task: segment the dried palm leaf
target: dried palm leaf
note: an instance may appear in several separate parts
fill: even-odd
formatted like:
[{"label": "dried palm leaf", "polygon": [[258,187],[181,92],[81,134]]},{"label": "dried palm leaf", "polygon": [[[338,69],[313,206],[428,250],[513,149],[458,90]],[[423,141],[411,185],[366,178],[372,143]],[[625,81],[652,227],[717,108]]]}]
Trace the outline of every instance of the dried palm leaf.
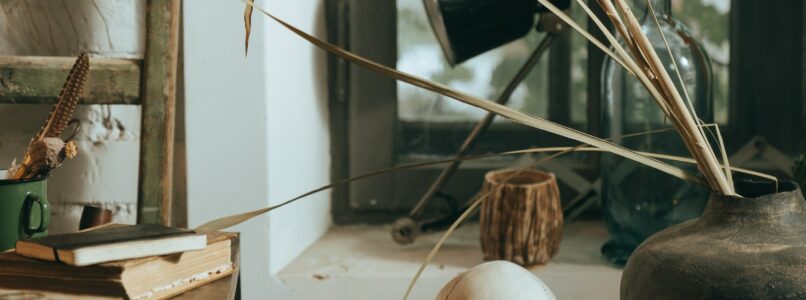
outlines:
[{"label": "dried palm leaf", "polygon": [[[427,265],[431,262],[447,239],[459,225],[471,215],[489,195],[494,190],[492,190],[476,195],[472,200],[471,206],[466,209],[451,225],[443,234],[429,253],[424,261],[418,269],[415,275],[410,282],[404,295],[403,300],[408,299],[417,281],[424,271]],[[503,184],[526,169],[524,168],[517,172],[515,172],[506,178],[502,179]]]},{"label": "dried palm leaf", "polygon": [[[675,86],[656,53],[631,10],[623,0],[615,0],[615,6],[608,0],[599,0],[600,5],[623,37],[632,54],[632,60],[636,64],[630,64],[630,58],[623,50],[616,54],[608,53],[613,59],[626,61],[628,65],[623,64],[627,69],[636,74],[643,84],[678,131],[685,145],[694,158],[698,162],[697,167],[704,176],[711,189],[721,194],[730,195],[735,195],[732,183],[720,167],[715,154],[702,130],[694,112],[689,109]],[[546,0],[537,0],[567,22],[570,18],[563,12],[555,8]],[[600,20],[590,10],[585,9],[589,16],[598,26],[603,27]],[[586,37],[590,36],[583,28],[571,26]],[[620,45],[611,41],[618,50]],[[609,34],[605,35],[610,38]]]},{"label": "dried palm leaf", "polygon": [[[646,37],[640,30],[634,16],[621,0],[617,0],[617,6],[609,5],[608,16],[628,42],[627,45],[633,55],[631,56],[617,44],[606,29],[605,34],[617,48],[618,53],[614,53],[605,47],[558,9],[555,13],[599,47],[629,72],[637,77],[650,93],[681,135],[695,160],[680,157],[679,161],[694,161],[705,176],[706,182],[713,190],[728,195],[733,194],[733,188],[724,177],[726,173],[719,169],[731,170],[729,166],[720,165],[710,147],[706,147],[707,141],[701,129],[702,125],[700,120],[692,116],[665,70],[653,48],[649,44]],[[585,143],[576,147],[566,148],[542,160],[550,159],[566,153],[583,149],[594,151],[606,151],[635,161],[684,179],[703,184],[701,179],[673,166],[663,163],[651,158],[652,154],[632,151],[552,122],[528,115],[429,81],[395,70],[349,52],[316,38],[277,18],[264,9],[255,5],[251,0],[243,0],[250,7],[256,8],[264,14],[317,47],[370,70],[489,111],[500,115],[522,124],[554,133]],[[203,231],[218,230],[232,226],[315,193],[329,188],[334,185],[389,172],[397,171],[408,166],[399,166],[393,168],[342,180],[301,195],[278,205],[211,221],[196,229]],[[431,251],[410,283],[406,293],[407,298],[419,276],[451,233],[484,199],[484,195],[480,195],[474,202],[450,228]],[[440,163],[462,160],[473,159],[473,156],[444,161]],[[554,6],[545,0],[537,0],[550,9]],[[625,16],[626,23],[622,22],[618,12]],[[600,27],[604,27],[598,19],[591,14]],[[661,155],[653,155],[667,159],[672,157]],[[596,148],[586,148],[585,144],[591,145]],[[609,3],[608,0],[600,0],[601,3]]]},{"label": "dried palm leaf", "polygon": [[[490,193],[495,192],[493,190],[480,193],[474,198],[472,205],[465,210],[459,218],[457,218],[441,237],[429,253],[420,266],[410,282],[404,295],[403,300],[407,300],[420,276],[439,250],[447,239],[460,224],[485,200],[487,199]],[[501,179],[501,183],[505,183],[519,175],[523,171],[530,168],[535,168],[544,162],[553,159],[582,147],[582,145],[570,148],[533,162],[527,168],[520,168],[518,172],[514,172]]]},{"label": "dried palm leaf", "polygon": [[[254,4],[253,0],[241,0],[249,7],[256,8],[262,13],[314,45],[322,49],[368,69],[393,78],[440,94],[503,116],[516,122],[547,131],[588,144],[646,165],[677,177],[697,183],[704,183],[701,179],[679,168],[661,162],[649,157],[613,144],[606,141],[546,120],[516,111],[505,106],[481,99],[450,88],[379,64],[316,38],[274,16],[265,9]],[[197,229],[212,230],[218,230],[235,225],[319,191],[324,190],[333,185],[329,185],[294,198],[278,205],[241,214],[217,219],[202,225]],[[548,1],[538,0],[548,7],[554,7]],[[573,22],[570,18],[560,12],[560,16]],[[577,26],[577,30],[585,31]],[[619,58],[612,54],[615,60]],[[636,72],[640,75],[644,72]],[[589,38],[594,39],[588,34]]]},{"label": "dried palm leaf", "polygon": [[[398,165],[398,166],[338,180],[307,192],[276,205],[239,214],[215,219],[198,226],[195,230],[202,232],[210,232],[222,230],[237,225],[250,219],[282,207],[319,192],[327,190],[336,186],[380,175],[429,166],[444,164],[460,161],[476,160],[501,156],[507,156],[534,153],[559,152],[548,158],[555,158],[568,153],[577,151],[584,152],[601,152],[606,151],[598,148],[589,147],[585,144],[581,144],[574,147],[553,147],[533,148],[495,153],[467,156],[449,159]],[[643,155],[660,159],[695,164],[695,160],[688,158],[645,152],[639,152]],[[670,128],[629,134],[608,138],[608,140],[628,138],[671,131],[676,129]],[[731,168],[734,171],[778,182],[774,176],[739,168]],[[707,124],[703,126],[717,126],[714,124]]]},{"label": "dried palm leaf", "polygon": [[[700,134],[705,137],[705,129],[702,125],[704,123],[698,116],[688,92],[677,62],[671,50],[671,48],[662,29],[656,13],[652,4],[651,1],[647,0],[647,4],[657,28],[663,41],[669,56],[671,58],[677,78],[683,92],[689,110],[699,126]],[[724,165],[725,176],[728,181],[729,186],[733,186],[734,184],[731,172],[730,163],[718,125],[715,128],[716,134],[715,138],[718,143],[723,165]],[[710,149],[712,148],[707,138],[705,138],[706,146]]]},{"label": "dried palm leaf", "polygon": [[547,120],[524,113],[494,102],[482,99],[451,88],[441,84],[436,83],[393,69],[352,53],[334,45],[316,38],[276,17],[262,7],[244,1],[292,32],[323,50],[340,57],[369,70],[413,85],[497,114],[518,123],[546,131],[596,147],[656,169],[679,178],[697,183],[701,183],[703,179],[682,169],[639,154],[633,151],[607,141]]},{"label": "dried palm leaf", "polygon": [[248,2],[246,5],[244,13],[245,36],[245,55],[248,55],[249,41],[251,30],[252,21],[253,7],[251,4],[255,1],[251,0],[248,0]]},{"label": "dried palm leaf", "polygon": [[623,11],[626,22],[626,26],[642,52],[648,60],[648,64],[665,96],[664,100],[668,103],[675,118],[673,120],[690,152],[698,162],[697,167],[709,182],[712,190],[724,195],[735,195],[734,189],[719,166],[715,153],[708,145],[707,140],[694,118],[694,113],[689,110],[666,70],[658,55],[645,34],[641,29],[638,21],[624,0],[615,0],[616,6]]}]

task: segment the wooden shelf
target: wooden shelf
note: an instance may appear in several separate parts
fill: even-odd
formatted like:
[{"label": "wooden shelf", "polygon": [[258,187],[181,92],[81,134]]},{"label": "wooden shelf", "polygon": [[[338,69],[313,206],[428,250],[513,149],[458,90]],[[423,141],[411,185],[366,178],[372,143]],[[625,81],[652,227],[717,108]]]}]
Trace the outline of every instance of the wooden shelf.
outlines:
[{"label": "wooden shelf", "polygon": [[[75,59],[74,57],[44,57],[22,56],[0,56],[0,103],[53,104],[57,97]],[[140,90],[141,86],[141,61],[135,60],[100,58],[91,58],[90,71],[80,104],[118,104],[137,105],[141,104]]]}]

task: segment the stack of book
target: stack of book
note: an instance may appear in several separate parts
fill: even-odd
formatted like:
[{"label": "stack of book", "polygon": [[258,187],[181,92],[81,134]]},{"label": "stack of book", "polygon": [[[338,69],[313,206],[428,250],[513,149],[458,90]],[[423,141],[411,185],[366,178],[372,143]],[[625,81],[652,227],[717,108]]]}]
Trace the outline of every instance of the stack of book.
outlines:
[{"label": "stack of book", "polygon": [[166,299],[232,274],[237,268],[233,263],[232,244],[237,241],[237,234],[225,233],[198,234],[192,231],[149,224],[137,225],[113,225],[78,233],[51,236],[38,239],[19,241],[15,250],[0,253],[0,290],[20,292],[34,292],[61,298],[72,296],[86,298],[91,296],[132,299]]}]

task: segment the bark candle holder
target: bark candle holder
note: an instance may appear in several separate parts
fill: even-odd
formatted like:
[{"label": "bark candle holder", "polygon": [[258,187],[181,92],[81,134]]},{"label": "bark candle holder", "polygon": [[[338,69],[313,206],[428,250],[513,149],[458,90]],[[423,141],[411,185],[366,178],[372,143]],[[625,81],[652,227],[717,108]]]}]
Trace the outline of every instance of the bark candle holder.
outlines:
[{"label": "bark candle holder", "polygon": [[485,260],[506,260],[525,266],[544,265],[558,252],[562,234],[563,218],[558,186],[555,174],[531,170],[499,170],[486,173],[482,193],[489,193],[481,206],[480,227],[481,242]]}]

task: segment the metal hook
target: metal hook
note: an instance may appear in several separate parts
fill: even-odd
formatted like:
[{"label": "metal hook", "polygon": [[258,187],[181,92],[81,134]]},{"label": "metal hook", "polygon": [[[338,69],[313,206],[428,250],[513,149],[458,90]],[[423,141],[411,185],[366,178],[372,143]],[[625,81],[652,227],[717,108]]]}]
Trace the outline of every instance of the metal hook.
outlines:
[{"label": "metal hook", "polygon": [[81,126],[81,122],[77,119],[71,119],[68,123],[67,125],[69,126],[72,124],[76,124],[75,128],[68,138],[63,141],[66,143],[72,141],[77,135],[80,130]]}]

